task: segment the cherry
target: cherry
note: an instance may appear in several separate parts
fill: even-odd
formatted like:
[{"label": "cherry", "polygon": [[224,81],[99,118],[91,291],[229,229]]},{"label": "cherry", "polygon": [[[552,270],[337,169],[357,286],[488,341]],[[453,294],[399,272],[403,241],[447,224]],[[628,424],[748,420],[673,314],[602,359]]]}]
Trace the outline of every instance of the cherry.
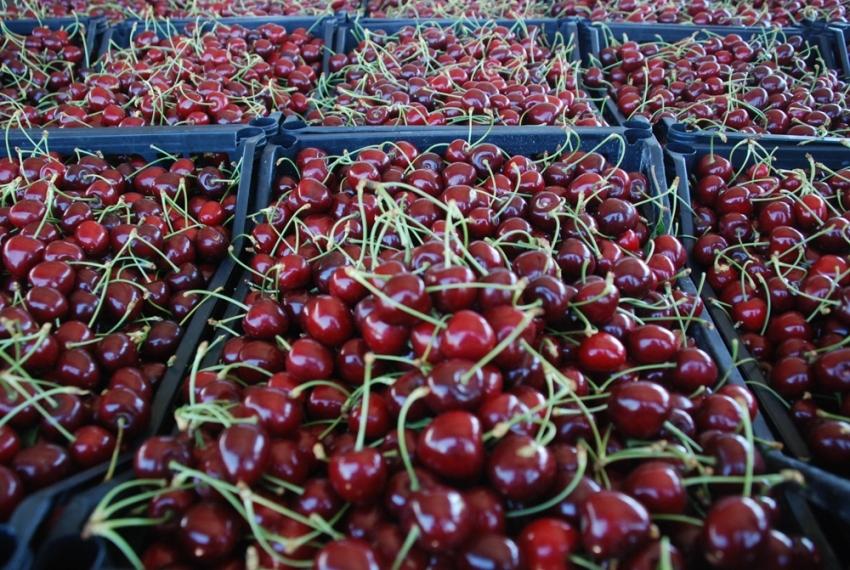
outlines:
[{"label": "cherry", "polygon": [[460,546],[471,536],[474,530],[474,513],[463,496],[458,492],[449,488],[436,486],[422,489],[411,494],[401,513],[401,522],[406,533],[415,525],[419,528],[420,534],[417,542],[423,549],[435,553]]},{"label": "cherry", "polygon": [[636,327],[628,336],[628,351],[631,358],[642,364],[656,364],[670,360],[676,353],[678,347],[675,337],[671,331],[656,325],[649,324]]},{"label": "cherry", "polygon": [[0,465],[0,521],[6,521],[13,513],[24,497],[24,487],[15,471],[4,466]]},{"label": "cherry", "polygon": [[459,554],[459,559],[456,566],[459,570],[476,570],[484,568],[498,568],[502,570],[518,570],[524,567],[520,550],[516,543],[509,538],[495,533],[484,533],[475,536],[463,546]]},{"label": "cherry", "polygon": [[745,568],[755,563],[763,551],[769,546],[769,531],[767,518],[763,509],[758,503],[747,497],[731,496],[720,500],[711,507],[706,515],[702,533],[705,557],[714,568],[737,569]]},{"label": "cherry", "polygon": [[37,443],[19,451],[12,462],[12,468],[28,492],[32,492],[62,480],[70,474],[73,468],[70,455],[64,448],[48,443]]},{"label": "cherry", "polygon": [[269,462],[270,456],[270,442],[268,436],[262,427],[251,424],[237,424],[224,429],[218,439],[218,446],[220,458],[226,475],[234,483],[243,483],[250,486],[257,482],[262,476]]},{"label": "cherry", "polygon": [[86,468],[94,466],[109,460],[113,453],[116,443],[116,439],[110,432],[99,426],[89,425],[77,429],[74,433],[75,441],[69,445],[69,452],[76,465]]},{"label": "cherry", "polygon": [[387,468],[381,455],[377,450],[370,448],[334,454],[331,458],[328,468],[330,481],[338,495],[347,501],[357,505],[369,505],[374,503],[381,495],[387,480]]},{"label": "cherry", "polygon": [[584,370],[594,373],[610,373],[616,371],[624,364],[626,357],[626,351],[622,343],[609,333],[597,332],[582,340],[578,352],[578,362]]},{"label": "cherry", "polygon": [[670,395],[665,389],[657,384],[645,380],[636,382],[620,383],[614,386],[610,393],[608,400],[608,413],[612,422],[619,432],[628,437],[638,439],[652,439],[657,435],[669,417],[671,410]]},{"label": "cherry", "polygon": [[0,427],[0,464],[8,465],[13,458],[21,448],[21,441],[16,431],[7,425]]},{"label": "cherry", "polygon": [[272,340],[277,336],[281,336],[285,334],[289,327],[289,321],[287,316],[282,307],[277,303],[270,299],[259,299],[251,306],[243,319],[242,325],[246,335],[256,339],[265,340]]},{"label": "cherry", "polygon": [[232,553],[238,541],[241,529],[241,525],[237,516],[230,508],[221,503],[215,502],[203,501],[192,506],[186,510],[179,522],[178,538],[184,550],[191,558],[199,563],[206,564],[221,561]]},{"label": "cherry", "polygon": [[556,473],[555,461],[549,450],[528,436],[512,434],[507,436],[496,445],[487,462],[488,478],[493,487],[507,499],[527,503],[531,502],[546,494],[554,481]]},{"label": "cherry", "polygon": [[482,359],[495,347],[496,341],[494,332],[489,323],[479,314],[469,310],[463,310],[454,314],[446,323],[446,327],[442,332],[440,342],[440,351],[448,358],[463,358],[474,361]]},{"label": "cherry", "polygon": [[623,484],[623,491],[643,504],[651,514],[683,514],[687,506],[687,497],[680,475],[671,464],[658,461],[643,463],[628,475]]},{"label": "cherry", "polygon": [[438,413],[457,409],[474,411],[480,404],[484,395],[484,375],[480,367],[472,361],[463,359],[455,359],[442,362],[434,367],[426,377],[426,384],[430,390],[425,400],[430,408]]},{"label": "cherry", "polygon": [[293,342],[286,358],[286,371],[299,382],[321,379],[328,379],[332,377],[334,369],[334,361],[331,352],[322,344],[310,338],[303,338]]},{"label": "cherry", "polygon": [[580,507],[581,515],[581,529],[582,543],[591,554],[600,559],[625,557],[648,541],[650,529],[649,513],[641,504],[627,495],[616,491],[603,490],[589,496]]},{"label": "cherry", "polygon": [[302,410],[291,397],[286,390],[272,386],[260,386],[246,389],[242,401],[243,405],[258,416],[262,426],[271,437],[288,437],[295,433],[299,426],[302,418]]},{"label": "cherry", "polygon": [[569,568],[568,557],[579,548],[579,532],[569,523],[555,518],[540,518],[530,523],[522,529],[517,541],[524,558],[526,564],[529,569],[538,570],[548,569],[557,570]]},{"label": "cherry", "polygon": [[320,295],[310,299],[304,306],[301,320],[306,331],[315,339],[330,347],[339,347],[354,335],[354,322],[351,312],[345,304],[332,296]]},{"label": "cherry", "polygon": [[133,467],[136,476],[141,479],[169,478],[173,473],[169,463],[174,462],[181,465],[189,465],[191,461],[191,454],[187,445],[174,436],[156,436],[148,439],[136,450]]},{"label": "cherry", "polygon": [[845,470],[850,465],[850,457],[848,441],[850,434],[850,423],[838,420],[826,419],[819,419],[812,422],[806,431],[806,440],[818,461],[835,469]]},{"label": "cherry", "polygon": [[344,538],[329,543],[319,551],[314,560],[314,567],[318,570],[380,570],[375,551],[369,543],[358,539]]},{"label": "cherry", "polygon": [[399,307],[405,307],[422,314],[429,314],[431,307],[431,298],[425,290],[425,282],[420,278],[412,274],[403,273],[393,277],[386,282],[381,290],[385,296],[377,296],[375,303],[375,312],[377,317],[390,325],[403,326],[412,326],[418,322],[419,318],[405,311]]},{"label": "cherry", "polygon": [[419,436],[416,448],[417,455],[421,463],[437,474],[448,479],[463,480],[474,480],[483,470],[485,461],[481,425],[478,419],[467,411],[455,410],[445,412],[434,418]]}]

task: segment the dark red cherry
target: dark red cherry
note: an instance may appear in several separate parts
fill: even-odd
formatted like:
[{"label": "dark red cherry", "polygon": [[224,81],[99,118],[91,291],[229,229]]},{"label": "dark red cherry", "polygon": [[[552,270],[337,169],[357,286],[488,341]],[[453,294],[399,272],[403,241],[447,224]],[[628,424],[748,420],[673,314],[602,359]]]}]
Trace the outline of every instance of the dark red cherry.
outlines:
[{"label": "dark red cherry", "polygon": [[225,504],[217,502],[203,501],[192,506],[187,509],[180,520],[177,536],[184,550],[191,559],[201,564],[207,564],[221,561],[231,554],[235,548],[241,535],[241,525],[237,515]]},{"label": "dark red cherry", "polygon": [[313,567],[317,570],[381,570],[375,550],[369,543],[362,540],[351,538],[343,538],[329,543],[321,549],[315,557]]},{"label": "dark red cherry", "polygon": [[485,460],[481,425],[478,419],[470,413],[462,410],[446,411],[433,419],[420,435],[416,448],[417,455],[422,464],[437,474],[450,480],[470,481],[476,479],[483,469]]},{"label": "dark red cherry", "polygon": [[345,500],[359,506],[372,504],[382,495],[388,476],[386,465],[379,451],[368,447],[358,451],[354,450],[334,454],[331,458],[328,468],[329,478],[337,494]]},{"label": "dark red cherry", "polygon": [[445,487],[436,486],[422,489],[411,494],[402,512],[401,521],[404,531],[408,533],[415,524],[421,530],[417,543],[425,550],[436,553],[458,547],[464,543],[474,532],[475,515],[463,496],[455,490]]},{"label": "dark red cherry", "polygon": [[655,438],[670,415],[671,409],[670,396],[666,389],[657,384],[647,381],[619,383],[613,387],[608,398],[608,414],[612,422],[619,432],[626,437],[645,440]]},{"label": "dark red cherry", "polygon": [[593,556],[600,559],[621,558],[633,552],[649,539],[650,529],[650,520],[648,511],[637,500],[617,491],[603,490],[588,497],[581,506],[581,532],[583,545]]},{"label": "dark red cherry", "polygon": [[490,455],[487,465],[488,478],[492,486],[507,499],[529,504],[547,493],[554,481],[556,473],[556,465],[555,460],[548,448],[536,442],[533,437],[510,434],[497,444]]},{"label": "dark red cherry", "polygon": [[566,570],[570,567],[569,556],[578,550],[580,543],[579,532],[569,523],[560,519],[550,518],[539,518],[525,526],[520,533],[517,542],[526,564],[529,569],[544,570]]},{"label": "dark red cherry", "polygon": [[712,506],[706,515],[702,533],[702,541],[706,560],[715,568],[726,570],[736,570],[748,568],[756,562],[769,543],[769,527],[767,517],[761,506],[749,497],[731,496],[720,500]]},{"label": "dark red cherry", "polygon": [[255,424],[235,424],[224,429],[218,439],[218,450],[225,473],[232,483],[241,483],[250,486],[258,482],[266,470],[270,457],[270,439],[263,428]]}]

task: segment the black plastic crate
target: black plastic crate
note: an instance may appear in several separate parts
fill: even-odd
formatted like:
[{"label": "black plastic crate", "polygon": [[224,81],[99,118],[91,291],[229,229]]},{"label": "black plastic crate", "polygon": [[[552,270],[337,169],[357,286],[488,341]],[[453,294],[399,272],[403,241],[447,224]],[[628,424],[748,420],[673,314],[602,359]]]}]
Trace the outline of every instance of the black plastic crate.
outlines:
[{"label": "black plastic crate", "polygon": [[87,67],[94,63],[98,54],[98,50],[108,29],[108,24],[104,18],[96,18],[83,17],[79,18],[68,18],[13,20],[2,20],[3,27],[10,32],[21,35],[28,35],[37,27],[46,27],[52,30],[64,29],[73,37],[80,35],[86,59],[84,65]]},{"label": "black plastic crate", "polygon": [[[236,255],[244,248],[245,221],[254,187],[254,171],[265,143],[263,129],[247,127],[163,129],[147,127],[123,131],[99,130],[82,135],[74,131],[51,132],[48,143],[51,151],[64,155],[72,155],[76,149],[102,152],[106,155],[123,154],[138,154],[150,160],[158,156],[157,149],[183,156],[207,152],[226,152],[235,161],[242,160],[236,213],[232,225],[232,244]],[[108,464],[101,464],[41,490],[27,497],[10,517],[7,534],[0,532],[3,538],[10,537],[16,547],[2,569],[13,570],[25,567],[49,514],[76,494],[101,482],[108,471]],[[184,336],[151,402],[151,419],[141,439],[170,429],[172,404],[186,372],[191,365],[198,345],[213,332],[208,320],[222,310],[221,302],[214,298],[201,303],[186,326]],[[231,290],[237,273],[235,260],[229,259],[219,266],[209,285],[209,289]],[[8,146],[2,146],[2,155],[6,154],[6,148],[32,149],[41,139],[18,135],[8,137]],[[129,453],[119,457],[117,472],[127,467],[133,455]]]},{"label": "black plastic crate", "polygon": [[281,126],[281,136],[270,138],[258,179],[258,193],[252,212],[268,206],[270,188],[276,172],[275,162],[295,149],[292,159],[301,148],[316,147],[324,149],[333,154],[352,152],[367,146],[381,145],[389,141],[407,140],[423,148],[438,144],[446,145],[456,139],[493,143],[511,154],[539,154],[547,151],[551,152],[568,142],[575,148],[593,148],[607,138],[612,137],[597,151],[604,156],[616,157],[623,151],[623,159],[619,166],[628,171],[643,171],[647,176],[651,184],[652,209],[644,212],[651,228],[657,224],[664,228],[670,228],[670,211],[667,201],[667,187],[664,178],[662,148],[649,131],[647,123],[635,122],[629,123],[632,128],[612,127],[597,128],[521,127],[443,127],[437,128],[400,126],[364,128],[356,127],[310,127],[299,121],[284,121]]},{"label": "black plastic crate", "polygon": [[831,41],[832,52],[839,69],[842,69],[844,79],[850,79],[850,54],[847,53],[850,51],[850,24],[840,24],[836,23],[828,26],[824,29],[824,33]]},{"label": "black plastic crate", "polygon": [[[396,19],[363,18],[353,21],[349,21],[339,27],[333,45],[335,53],[346,53],[355,48],[359,41],[357,34],[358,27],[366,31],[382,30],[391,35],[408,26],[428,26],[448,28],[474,28],[488,23],[513,29],[518,26],[536,26],[540,28],[547,40],[551,43],[559,32],[563,35],[565,44],[576,46],[578,38],[572,37],[566,21],[550,18],[520,20],[498,19],[493,20],[473,19],[454,20],[433,18],[415,19]],[[575,56],[574,61],[578,60],[578,49],[573,49]]]},{"label": "black plastic crate", "polygon": [[[754,27],[706,26],[663,24],[600,23],[578,20],[578,30],[582,61],[586,65],[592,65],[594,61],[598,61],[601,50],[610,46],[612,38],[618,42],[629,40],[641,43],[660,41],[673,42],[692,37],[699,39],[737,34],[746,39],[770,34],[801,35],[813,48],[814,46],[829,69],[842,69],[835,62],[830,35],[815,26],[805,25],[784,28]],[[689,131],[684,124],[666,119],[655,126],[656,133],[662,140],[690,144],[692,140],[712,135],[705,131]],[[590,90],[597,96],[598,105],[603,109],[605,118],[614,125],[622,125],[627,119],[603,89]],[[782,135],[762,135],[773,141],[797,145],[807,138]],[[723,132],[731,141],[754,137],[749,133]]]},{"label": "black plastic crate", "polygon": [[337,26],[346,19],[346,14],[342,13],[333,16],[307,17],[223,18],[219,19],[201,18],[194,19],[134,20],[127,20],[111,27],[103,37],[99,47],[98,55],[102,56],[111,48],[128,48],[135,33],[146,30],[154,30],[161,39],[183,33],[187,25],[199,25],[202,31],[212,31],[216,25],[239,25],[248,29],[255,29],[265,24],[278,24],[290,31],[302,27],[312,32],[314,36],[324,40],[325,50],[323,62],[323,70],[327,70],[327,62],[331,54],[328,50],[332,47]]},{"label": "black plastic crate", "polygon": [[[541,7],[546,7],[546,14],[537,15],[531,18],[526,17],[514,18],[503,17],[499,19],[514,21],[521,20],[530,20],[542,18],[548,18],[552,17],[555,6],[555,2],[548,0],[538,1],[538,0],[533,1],[528,4],[534,4]],[[369,6],[369,0],[361,0],[361,12],[365,18],[373,18],[377,20],[412,19],[426,20],[433,19],[424,17],[418,18],[411,16],[405,18],[393,17],[382,18],[379,16],[373,16]],[[469,17],[465,14],[461,14],[456,17],[444,18],[449,21],[456,19],[461,19]],[[401,0],[398,4],[402,4],[408,0]]]},{"label": "black plastic crate", "polygon": [[[33,570],[51,570],[59,568],[70,570],[100,570],[132,568],[117,549],[111,547],[109,542],[100,537],[82,540],[81,533],[92,512],[103,497],[117,486],[134,478],[131,462],[133,453],[124,455],[124,465],[120,474],[107,483],[89,484],[78,492],[67,495],[66,503],[52,526],[46,534],[43,547],[28,558],[27,566],[32,565]],[[250,290],[248,272],[234,271],[227,292],[235,300],[242,301]],[[220,341],[206,353],[200,364],[201,370],[219,362],[224,343]],[[169,412],[173,411],[175,402],[180,402],[184,378],[189,374],[184,368],[181,375],[173,375],[176,381],[173,387],[173,397],[167,406]],[[125,534],[131,545],[139,549],[145,546],[151,534],[144,530]],[[240,313],[241,308],[231,302],[217,311],[224,320]],[[221,337],[229,338],[231,333],[208,326],[204,338],[209,339]],[[173,422],[163,423],[158,433],[174,433]],[[195,347],[187,355],[190,367],[195,356]],[[241,323],[237,319],[231,326],[241,333]],[[0,546],[4,538],[3,530],[0,526]],[[10,564],[2,570],[14,570]]]},{"label": "black plastic crate", "polygon": [[[723,309],[711,302],[718,295],[705,283],[702,293],[713,321],[725,345],[732,349],[733,343],[737,345],[739,368],[747,384],[754,393],[774,432],[783,444],[786,456],[776,455],[772,460],[778,465],[782,464],[803,471],[809,484],[805,489],[806,498],[850,523],[850,481],[809,464],[811,455],[804,437],[791,419],[785,406],[773,392],[762,387],[769,384],[762,370],[748,352],[731,318]],[[688,145],[669,144],[666,149],[669,171],[668,178],[679,177],[678,191],[680,204],[678,210],[679,233],[688,253],[691,274],[698,283],[703,277],[704,273],[701,267],[693,261],[691,254],[696,238],[690,197],[690,173],[697,159],[712,152],[712,148],[707,144]],[[814,143],[801,149],[780,146],[770,149],[777,164],[784,168],[810,168],[806,154],[810,154],[828,167],[837,170],[850,165],[850,154],[842,147]],[[713,153],[730,159],[736,168],[746,164],[747,148],[740,148],[733,154],[732,145],[713,144]]]},{"label": "black plastic crate", "polygon": [[[547,18],[543,19],[513,20],[498,19],[494,20],[472,19],[453,20],[441,19],[396,19],[362,18],[348,21],[337,28],[332,52],[346,54],[357,47],[364,33],[380,30],[389,35],[397,34],[401,29],[410,26],[418,26],[473,29],[484,25],[503,26],[513,30],[526,26],[537,26],[548,43],[552,44],[559,34],[569,52],[571,63],[581,62],[581,51],[579,47],[579,32],[574,19],[562,20]],[[357,126],[355,127],[320,127],[326,132],[356,133],[365,130],[387,129],[390,127]],[[294,125],[301,119],[292,117],[288,130],[303,129],[305,124]],[[596,102],[588,97],[587,101],[599,117],[603,116]],[[577,85],[582,89],[581,70],[577,70]],[[429,126],[418,127],[414,126],[401,126],[406,129],[433,128]],[[324,75],[329,76],[329,71],[326,65]],[[324,88],[332,90],[332,86],[328,85]]]},{"label": "black plastic crate", "polygon": [[[86,491],[69,502],[49,536],[45,545],[35,558],[33,570],[51,570],[60,567],[76,570],[123,570],[129,567],[118,550],[100,536],[83,540],[81,533],[90,515],[101,499],[119,484],[133,479],[132,471],[128,470],[111,482]],[[825,570],[838,570],[842,568],[820,523],[800,493],[800,489],[786,484],[777,496],[782,506],[782,528],[808,537],[819,549],[823,558]],[[744,385],[744,381],[731,362],[731,357],[722,342],[705,309],[701,317],[704,324],[695,324],[688,330],[698,346],[707,351],[721,369],[731,369],[728,380],[730,384]],[[783,469],[799,469],[799,464],[776,461],[777,452],[763,452],[771,473]],[[773,440],[772,433],[760,414],[753,423],[753,433],[756,438],[767,441]],[[125,532],[125,538],[132,547],[141,548],[151,539],[147,531]],[[242,299],[250,289],[247,275],[242,276],[234,294],[234,299]],[[201,367],[218,362],[222,343],[208,353]],[[688,276],[679,279],[679,286],[684,292],[697,293],[696,287]],[[267,151],[267,156],[295,156],[291,152],[276,149],[272,146]],[[240,308],[230,305],[223,318],[237,314]],[[61,565],[73,556],[76,562],[72,567]],[[293,144],[291,140],[283,142],[288,147]]]}]

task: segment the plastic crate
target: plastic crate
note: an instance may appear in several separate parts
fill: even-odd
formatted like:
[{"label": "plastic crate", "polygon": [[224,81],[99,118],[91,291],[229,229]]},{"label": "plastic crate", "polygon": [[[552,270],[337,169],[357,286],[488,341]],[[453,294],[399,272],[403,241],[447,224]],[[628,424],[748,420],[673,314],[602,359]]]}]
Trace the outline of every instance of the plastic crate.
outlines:
[{"label": "plastic crate", "polygon": [[[212,19],[208,18],[159,20],[148,21],[136,20],[128,20],[111,27],[103,37],[99,47],[98,55],[102,56],[111,48],[128,48],[131,44],[131,40],[136,30],[153,30],[161,38],[183,33],[187,25],[194,24],[200,25],[203,31],[212,31],[216,25],[239,25],[249,29],[255,29],[265,24],[277,24],[285,27],[288,31],[303,27],[311,31],[315,36],[323,39],[326,48],[332,47],[337,26],[346,19],[346,13],[341,13],[333,16],[309,17],[274,17],[252,18],[230,18]],[[324,53],[323,69],[327,71],[330,52],[326,49]]]},{"label": "plastic crate", "polygon": [[[82,493],[70,502],[57,522],[44,547],[35,559],[33,570],[53,570],[73,556],[75,560],[74,570],[124,570],[129,568],[116,549],[100,537],[83,540],[80,534],[91,513],[102,498],[120,483],[130,480],[134,476],[130,470],[113,481]],[[780,492],[778,498],[783,508],[782,528],[808,536],[822,553],[825,570],[838,570],[842,568],[819,522],[796,487],[785,486]],[[725,348],[710,320],[710,316],[704,311],[705,325],[693,325],[689,332],[699,346],[707,351],[722,370],[728,367],[732,370],[729,379],[730,383],[744,385],[743,379],[731,363],[731,356]],[[130,545],[142,549],[151,536],[145,531],[123,534]],[[766,440],[772,440],[772,434],[760,415],[753,423],[754,437]],[[798,465],[778,462],[773,458],[776,452],[763,453],[767,463],[773,470],[798,468]],[[244,298],[250,288],[244,275],[238,284],[234,297],[238,299]],[[696,293],[696,288],[690,278],[684,277],[678,281],[682,290]],[[217,363],[222,345],[219,343],[219,351],[210,351],[202,366]],[[289,152],[280,151],[271,146],[265,154],[277,157],[295,155]],[[237,313],[239,309],[234,307],[226,316]]]},{"label": "plastic crate", "polygon": [[593,148],[612,135],[619,137],[623,144],[613,137],[597,151],[604,156],[616,157],[620,151],[624,152],[620,167],[628,171],[643,171],[650,181],[655,210],[645,212],[650,225],[659,224],[664,228],[670,228],[670,213],[666,198],[667,188],[664,178],[662,149],[644,123],[634,123],[632,128],[613,127],[597,128],[521,127],[442,127],[438,128],[416,127],[377,127],[373,128],[345,127],[336,128],[310,127],[299,121],[283,122],[281,130],[282,136],[270,138],[258,179],[258,193],[253,212],[268,205],[268,193],[276,173],[275,161],[288,153],[308,147],[323,148],[333,155],[391,141],[408,140],[423,148],[438,144],[447,144],[457,139],[494,143],[510,154],[537,154],[547,151],[552,152],[569,141],[574,146],[578,143],[583,148]]},{"label": "plastic crate", "polygon": [[850,24],[840,24],[836,23],[825,27],[824,33],[831,41],[831,46],[833,55],[838,66],[842,70],[844,79],[850,79],[850,53],[848,55],[850,43]]},{"label": "plastic crate", "polygon": [[[131,568],[127,561],[101,537],[83,540],[81,533],[91,513],[103,497],[118,485],[134,478],[131,462],[132,454],[127,454],[123,471],[108,483],[101,483],[94,486],[90,485],[81,492],[76,492],[68,496],[67,502],[52,528],[46,534],[43,547],[30,558],[33,570],[54,570],[58,568],[69,568],[67,560],[74,560],[72,570],[99,570]],[[234,279],[230,280],[232,298],[242,301],[251,289],[244,272],[234,271]],[[209,350],[201,362],[200,369],[211,366],[219,362],[224,343],[220,342]],[[139,549],[144,547],[150,535],[145,530],[126,534],[130,544]],[[225,320],[239,313],[242,309],[233,304],[227,304],[220,312],[221,318]],[[177,381],[173,389],[174,400],[178,400],[186,372],[175,377]],[[210,325],[204,338],[223,336],[228,339],[231,335],[226,332],[220,334]],[[159,433],[173,433],[173,426],[161,429]],[[231,324],[240,333],[241,322],[237,320]],[[195,351],[194,347],[188,355],[191,364]],[[0,526],[0,546],[3,542],[3,530]],[[168,403],[168,410],[173,409],[172,402]],[[12,570],[12,565],[2,570]]]},{"label": "plastic crate", "polygon": [[[102,152],[106,155],[125,154],[139,154],[150,160],[158,156],[153,147],[182,156],[208,152],[227,152],[234,161],[243,160],[238,193],[237,207],[232,226],[232,244],[237,254],[242,251],[248,205],[254,189],[254,171],[265,141],[265,135],[260,128],[199,127],[179,129],[167,129],[147,127],[122,131],[98,130],[83,135],[78,131],[51,132],[48,145],[51,151],[62,155],[73,154],[76,149]],[[4,537],[11,536],[16,546],[2,570],[17,570],[25,567],[48,515],[56,508],[81,491],[101,482],[108,469],[108,464],[100,464],[28,496],[10,517]],[[171,430],[172,403],[199,344],[213,333],[208,321],[222,310],[221,302],[214,298],[199,306],[186,326],[184,336],[151,402],[151,419],[141,438]],[[236,262],[229,258],[219,266],[209,285],[209,289],[233,289]],[[40,140],[18,135],[10,135],[7,146],[2,146],[2,155],[6,155],[6,148],[30,149]],[[125,454],[119,459],[118,472],[129,465],[133,454]]]},{"label": "plastic crate", "polygon": [[[499,19],[495,20],[471,19],[456,20],[436,19],[398,19],[363,18],[347,22],[338,27],[333,45],[333,52],[346,54],[356,48],[362,38],[362,32],[384,31],[388,35],[394,35],[406,26],[422,26],[448,28],[473,28],[485,25],[505,26],[509,29],[517,29],[521,26],[536,26],[540,28],[547,42],[553,43],[559,33],[570,52],[570,62],[577,63],[581,61],[580,56],[578,29],[574,20],[541,19],[532,19],[519,21]],[[352,134],[366,130],[382,130],[396,127],[362,126],[329,127],[315,126],[324,132],[345,133]],[[297,117],[289,117],[287,121],[290,125],[281,128],[290,131],[306,129],[306,124]],[[604,116],[595,101],[588,97],[587,101],[599,117]],[[410,129],[433,129],[431,125],[418,127],[405,125],[397,128]],[[577,73],[577,83],[580,88],[582,84],[580,69]],[[460,128],[460,124],[438,128]],[[329,76],[329,69],[325,67],[325,75]]]},{"label": "plastic crate", "polygon": [[[751,357],[729,315],[719,307],[707,300],[718,297],[708,284],[703,286],[703,296],[714,323],[725,345],[731,349],[733,343],[737,343],[740,372],[754,393],[774,432],[784,445],[784,451],[789,457],[776,456],[773,461],[802,470],[810,484],[805,489],[805,496],[813,503],[850,522],[850,481],[808,464],[811,456],[805,439],[791,419],[784,405],[774,393],[762,387],[769,385],[761,369]],[[677,144],[669,144],[666,149],[670,177],[675,176],[679,178],[678,195],[682,205],[679,209],[680,234],[689,256],[689,265],[694,280],[700,282],[704,273],[701,267],[692,261],[691,252],[695,242],[693,215],[688,208],[690,204],[690,173],[696,161],[711,152],[711,147],[701,144],[693,147]],[[828,167],[836,170],[850,165],[850,152],[823,144],[813,144],[804,150],[787,147],[771,148],[776,163],[784,168],[810,168],[805,154],[810,154]],[[736,168],[745,164],[746,148],[733,153],[730,145],[715,144],[713,150],[715,154],[729,158]]]},{"label": "plastic crate", "polygon": [[99,48],[108,30],[108,25],[105,19],[98,18],[81,17],[83,18],[69,18],[13,20],[1,20],[6,30],[19,35],[29,35],[37,27],[46,27],[52,30],[65,29],[73,36],[79,33],[83,35],[83,45],[86,59],[85,66],[87,67],[94,63],[97,57]]},{"label": "plastic crate", "polygon": [[[333,46],[336,53],[347,53],[356,47],[359,41],[356,35],[358,27],[368,31],[377,30],[386,31],[388,35],[394,34],[406,26],[424,26],[462,28],[478,27],[485,24],[490,23],[512,29],[518,26],[536,26],[540,28],[547,39],[551,44],[558,32],[562,34],[567,45],[571,42],[575,46],[578,38],[572,38],[566,21],[551,18],[541,19],[516,20],[502,19],[489,20],[479,19],[463,19],[459,20],[443,19],[396,19],[362,18],[354,21],[349,21],[339,27]],[[574,48],[574,54],[578,56],[578,50]],[[578,61],[578,57],[574,57],[573,61]]]},{"label": "plastic crate", "polygon": [[[673,42],[692,37],[699,39],[737,34],[746,39],[767,34],[801,35],[810,45],[817,48],[827,67],[831,69],[840,69],[833,56],[831,39],[828,34],[814,26],[804,25],[786,28],[710,26],[702,26],[667,24],[659,24],[601,23],[578,20],[579,42],[582,60],[585,65],[591,65],[594,60],[598,61],[601,50],[609,46],[611,38],[621,41],[629,40],[641,43],[658,41]],[[698,137],[706,136],[707,131],[687,131],[684,125],[671,120],[665,120],[657,124],[655,128],[658,137],[665,141],[686,143]],[[603,110],[603,115],[611,124],[621,125],[627,120],[614,101],[602,90],[591,90],[604,103],[597,103]],[[806,139],[801,137],[778,135],[763,135],[773,141],[797,144]],[[740,140],[744,138],[752,138],[752,134],[729,132],[723,133],[731,139]]]}]

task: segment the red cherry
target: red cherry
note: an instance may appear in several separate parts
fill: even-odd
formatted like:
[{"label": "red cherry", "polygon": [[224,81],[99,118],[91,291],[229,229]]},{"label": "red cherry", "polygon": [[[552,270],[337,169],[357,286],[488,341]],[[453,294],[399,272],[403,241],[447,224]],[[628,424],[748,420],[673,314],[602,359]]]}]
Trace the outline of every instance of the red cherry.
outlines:
[{"label": "red cherry", "polygon": [[611,391],[608,400],[608,414],[617,430],[626,437],[638,439],[652,439],[657,435],[669,417],[671,410],[670,395],[664,388],[657,384],[647,381],[618,383]]},{"label": "red cherry", "polygon": [[556,473],[555,460],[548,448],[539,444],[532,437],[512,434],[505,437],[493,450],[488,460],[487,468],[489,481],[504,497],[510,500],[529,503],[546,494],[554,481]]},{"label": "red cherry", "polygon": [[467,411],[456,410],[445,412],[434,418],[420,435],[416,448],[416,453],[423,465],[439,475],[451,480],[475,480],[484,468],[484,454],[481,425],[478,419]]},{"label": "red cherry", "polygon": [[461,546],[474,532],[474,513],[463,496],[455,490],[444,487],[432,487],[422,489],[411,494],[402,512],[401,519],[404,530],[408,533],[415,524],[420,530],[420,536],[417,542],[425,550],[436,553]]},{"label": "red cherry", "polygon": [[221,503],[204,501],[194,505],[185,511],[179,523],[178,536],[179,540],[190,559],[202,564],[206,564],[221,561],[232,553],[241,535],[241,525],[237,515],[228,507]]},{"label": "red cherry", "polygon": [[494,348],[496,343],[495,335],[491,326],[482,316],[475,312],[468,310],[463,310],[454,314],[448,321],[442,335],[440,344],[441,352],[448,358],[463,358],[474,361],[480,360]]},{"label": "red cherry", "polygon": [[581,527],[582,543],[591,554],[600,559],[621,558],[628,555],[648,540],[650,528],[649,513],[641,504],[627,495],[616,491],[603,490],[589,496],[581,506]]},{"label": "red cherry", "polygon": [[371,505],[381,496],[388,477],[386,465],[380,453],[372,448],[365,448],[359,451],[349,451],[333,455],[328,466],[328,472],[331,483],[339,496],[356,505]]},{"label": "red cherry", "polygon": [[259,481],[265,471],[270,459],[270,441],[264,429],[256,424],[235,424],[223,430],[218,439],[218,449],[224,471],[230,481],[234,483],[243,483],[250,486]]},{"label": "red cherry", "polygon": [[584,371],[595,373],[611,373],[616,371],[625,363],[626,351],[621,342],[613,336],[604,332],[598,332],[582,340],[578,353],[578,361]]},{"label": "red cherry", "polygon": [[375,551],[369,543],[361,540],[350,538],[343,538],[329,543],[319,551],[315,558],[313,567],[317,570],[380,570],[381,566],[379,565]]},{"label": "red cherry", "polygon": [[570,523],[555,518],[542,518],[528,524],[521,532],[517,541],[529,570],[567,570],[570,566],[568,561],[570,554],[576,552],[580,544],[579,533]]},{"label": "red cherry", "polygon": [[766,515],[760,504],[747,497],[733,496],[722,499],[713,505],[706,515],[702,533],[702,539],[705,557],[713,567],[725,570],[736,570],[748,568],[757,561],[762,552],[769,546],[769,528]]}]

